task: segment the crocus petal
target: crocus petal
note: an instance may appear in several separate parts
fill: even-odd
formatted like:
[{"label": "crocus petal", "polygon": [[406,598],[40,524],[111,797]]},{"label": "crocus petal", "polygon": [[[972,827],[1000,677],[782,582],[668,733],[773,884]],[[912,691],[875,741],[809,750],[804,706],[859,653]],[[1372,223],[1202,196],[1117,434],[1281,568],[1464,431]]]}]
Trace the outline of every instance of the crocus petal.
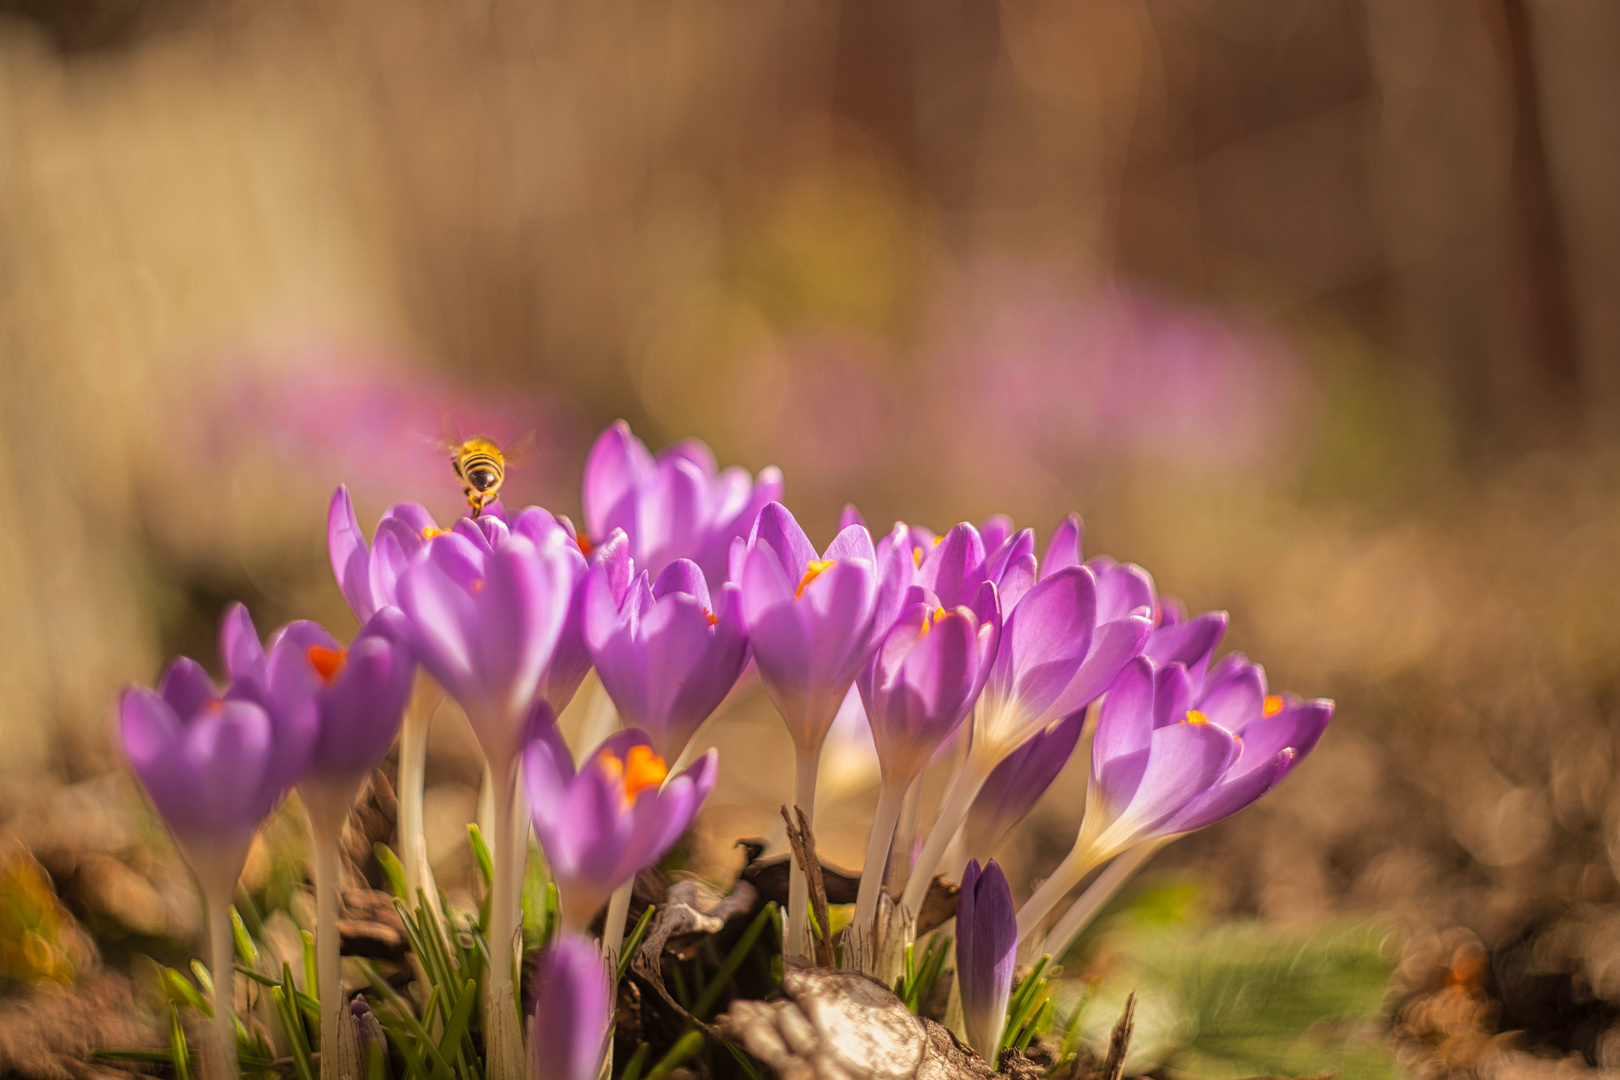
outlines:
[{"label": "crocus petal", "polygon": [[564,934],[539,954],[533,985],[534,1010],[530,1038],[532,1045],[531,1077],[535,1080],[597,1080],[605,1054],[613,1011],[612,984],[599,948],[591,941]]},{"label": "crocus petal", "polygon": [[[1236,742],[1230,734],[1212,723],[1183,723],[1154,729],[1146,768],[1134,793],[1119,815],[1109,834],[1119,845],[1152,834],[1158,825],[1192,798],[1213,786],[1237,754]],[[1118,805],[1113,793],[1105,790],[1102,794],[1114,805]]]},{"label": "crocus petal", "polygon": [[1039,578],[1044,579],[1059,571],[1082,563],[1083,522],[1079,515],[1071,513],[1065,516],[1056,528],[1040,563]]},{"label": "crocus petal", "polygon": [[1140,654],[1144,644],[1151,632],[1151,623],[1144,613],[1102,624],[1096,629],[1089,652],[1051,712],[1055,715],[1065,715],[1084,708],[1101,695],[1129,659]]},{"label": "crocus petal", "polygon": [[1005,620],[1001,645],[985,692],[1004,700],[1018,700],[1022,713],[1031,718],[1043,718],[1079,670],[1091,647],[1095,612],[1095,583],[1090,571],[1081,567],[1066,569],[1035,585]]},{"label": "crocus petal", "polygon": [[265,653],[251,618],[245,606],[239,603],[231,603],[221,619],[218,648],[227,673],[232,678],[251,676],[261,671],[265,661]]},{"label": "crocus petal", "polygon": [[969,523],[960,523],[952,528],[918,568],[916,580],[938,596],[942,605],[948,607],[971,603],[981,581],[986,580],[985,547],[977,529]]},{"label": "crocus petal", "polygon": [[369,618],[374,612],[369,576],[369,552],[365,538],[361,530],[346,486],[340,485],[333,494],[328,510],[328,545],[330,562],[341,592],[356,617],[362,620]]},{"label": "crocus petal", "polygon": [[1206,664],[1224,634],[1228,619],[1226,612],[1209,612],[1190,619],[1161,624],[1153,633],[1143,651],[1158,663],[1182,662],[1191,670],[1196,670],[1200,663]]},{"label": "crocus petal", "polygon": [[987,857],[993,854],[1013,828],[1026,817],[1057,778],[1072,755],[1085,723],[1085,713],[1081,712],[1060,721],[1032,738],[995,768],[976,798],[966,823],[966,840],[970,854]]},{"label": "crocus petal", "polygon": [[766,548],[774,553],[785,574],[791,576],[791,585],[795,586],[811,562],[817,559],[816,551],[801,528],[788,510],[779,503],[771,503],[764,508],[755,522],[748,542],[750,548]]},{"label": "crocus petal", "polygon": [[186,657],[179,657],[171,663],[161,680],[159,694],[178,718],[188,718],[200,712],[208,702],[221,696],[211,679],[201,665]]},{"label": "crocus petal", "polygon": [[590,537],[604,537],[614,528],[624,528],[628,532],[636,530],[634,497],[637,489],[654,468],[653,461],[644,444],[634,436],[624,421],[617,421],[601,433],[588,455],[584,470],[583,487],[584,522]]},{"label": "crocus petal", "polygon": [[411,566],[398,582],[400,606],[411,621],[416,655],[423,666],[448,692],[460,699],[473,693],[473,656],[477,638],[477,613],[469,593],[453,580],[440,561],[433,558],[429,557]]},{"label": "crocus petal", "polygon": [[1286,748],[1246,772],[1234,769],[1208,789],[1196,795],[1157,825],[1154,831],[1160,835],[1175,835],[1203,828],[1235,813],[1256,801],[1280,781],[1296,757],[1294,749]]}]

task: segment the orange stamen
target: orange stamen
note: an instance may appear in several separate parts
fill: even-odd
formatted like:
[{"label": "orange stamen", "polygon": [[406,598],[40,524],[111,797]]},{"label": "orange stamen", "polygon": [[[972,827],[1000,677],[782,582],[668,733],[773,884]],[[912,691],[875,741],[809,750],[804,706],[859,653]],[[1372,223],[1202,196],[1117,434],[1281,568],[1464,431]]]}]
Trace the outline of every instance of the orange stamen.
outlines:
[{"label": "orange stamen", "polygon": [[470,591],[475,594],[481,593],[485,585],[484,579],[474,579],[470,584]]},{"label": "orange stamen", "polygon": [[1186,715],[1186,722],[1192,724],[1201,724],[1208,723],[1208,718],[1206,714],[1198,710],[1189,710]]},{"label": "orange stamen", "polygon": [[720,622],[720,617],[707,609],[704,609],[704,613],[706,617],[709,626],[714,626]]},{"label": "orange stamen", "polygon": [[912,548],[912,556],[915,567],[919,567],[923,559],[923,550],[919,547]]},{"label": "orange stamen", "polygon": [[643,790],[662,786],[669,773],[666,763],[647,746],[639,744],[631,747],[624,761],[610,751],[604,751],[600,759],[601,765],[610,780],[622,783],[627,803],[633,804]]},{"label": "orange stamen", "polygon": [[347,649],[334,649],[314,644],[307,649],[306,655],[309,662],[325,685],[332,686],[346,665]]},{"label": "orange stamen", "polygon": [[435,536],[448,533],[450,530],[433,527],[432,526],[423,528],[422,533],[424,540],[430,540]]},{"label": "orange stamen", "polygon": [[951,613],[943,607],[938,607],[932,612],[930,617],[926,618],[919,628],[919,637],[926,635],[932,627],[950,615]]},{"label": "orange stamen", "polygon": [[583,533],[579,533],[575,538],[578,546],[581,551],[585,556],[589,557],[594,549],[594,545],[587,535]]},{"label": "orange stamen", "polygon": [[801,597],[806,587],[819,575],[835,564],[836,560],[812,560],[807,565],[807,569],[797,588],[795,595],[796,600]]},{"label": "orange stamen", "polygon": [[1267,717],[1272,716],[1282,711],[1285,703],[1281,697],[1277,695],[1269,695],[1264,699],[1263,708],[1263,715]]}]

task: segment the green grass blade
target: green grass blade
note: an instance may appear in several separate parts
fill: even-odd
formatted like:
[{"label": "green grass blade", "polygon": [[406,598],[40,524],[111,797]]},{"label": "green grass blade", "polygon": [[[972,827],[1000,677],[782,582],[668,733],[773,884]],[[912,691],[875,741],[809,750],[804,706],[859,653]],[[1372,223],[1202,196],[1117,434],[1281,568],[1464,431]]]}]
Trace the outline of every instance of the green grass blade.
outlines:
[{"label": "green grass blade", "polygon": [[763,1076],[756,1067],[755,1063],[749,1055],[729,1040],[725,1040],[723,1044],[746,1075],[749,1080],[764,1080]]},{"label": "green grass blade", "polygon": [[646,1080],[662,1080],[676,1067],[700,1051],[704,1044],[704,1037],[700,1031],[692,1030],[681,1037],[664,1056],[646,1075]]},{"label": "green grass blade", "polygon": [[640,1080],[641,1074],[651,1050],[650,1044],[642,1042],[636,1049],[625,1066],[619,1080]]},{"label": "green grass blade", "polygon": [[172,1003],[188,1005],[208,1017],[213,1018],[211,1005],[182,973],[172,968],[164,967],[162,970],[164,983]]},{"label": "green grass blade", "polygon": [[709,982],[692,1011],[694,1016],[704,1020],[715,1005],[746,957],[751,951],[769,919],[768,909],[763,907],[745,931]]},{"label": "green grass blade", "polygon": [[405,901],[408,897],[405,875],[402,864],[396,853],[386,844],[379,842],[373,845],[373,854],[382,871],[389,890],[397,899]]},{"label": "green grass blade", "polygon": [[489,848],[482,836],[477,823],[468,823],[466,827],[470,843],[487,891],[492,885],[493,877],[493,862]]},{"label": "green grass blade", "polygon": [[171,1003],[170,1009],[171,1015],[170,1035],[171,1045],[171,1057],[175,1069],[177,1080],[190,1080],[190,1060],[183,1027],[178,1006]]},{"label": "green grass blade", "polygon": [[463,989],[460,998],[446,1023],[439,1044],[440,1053],[447,1059],[460,1051],[460,1044],[468,1026],[477,998],[477,984],[470,982]]},{"label": "green grass blade", "polygon": [[301,930],[300,935],[302,947],[302,958],[305,983],[305,993],[318,1002],[319,986],[315,948],[313,935],[307,930]]},{"label": "green grass blade", "polygon": [[287,991],[291,984],[290,966],[285,966],[286,978],[284,984],[274,987],[271,992],[277,1014],[283,1026],[291,1051],[295,1073],[299,1080],[315,1080],[309,1047],[302,1022]]},{"label": "green grass blade", "polygon": [[257,948],[238,909],[233,904],[231,911],[233,936],[236,953],[244,965],[256,968],[259,962],[259,956]]},{"label": "green grass blade", "polygon": [[626,977],[635,954],[644,939],[656,910],[656,905],[649,905],[635,925],[623,944],[618,963],[617,979],[621,981]]},{"label": "green grass blade", "polygon": [[214,986],[211,974],[205,965],[199,960],[193,959],[190,965],[198,986],[205,1000],[211,1002],[214,997]]}]

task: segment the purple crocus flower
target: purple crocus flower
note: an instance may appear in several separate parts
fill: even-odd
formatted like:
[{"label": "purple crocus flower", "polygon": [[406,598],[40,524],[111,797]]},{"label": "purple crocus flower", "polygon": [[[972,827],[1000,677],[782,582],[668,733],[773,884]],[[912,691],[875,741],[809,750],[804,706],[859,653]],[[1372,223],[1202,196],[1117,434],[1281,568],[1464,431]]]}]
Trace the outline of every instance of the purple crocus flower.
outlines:
[{"label": "purple crocus flower", "polygon": [[977,860],[971,860],[964,871],[957,898],[955,954],[959,996],[970,1046],[994,1068],[1006,1018],[1016,962],[1018,937],[1015,914],[1009,885],[1000,867],[992,860],[981,870]]},{"label": "purple crocus flower", "polygon": [[[779,503],[771,503],[760,513],[746,542],[737,542],[732,553],[733,579],[740,581],[742,609],[763,681],[803,755],[816,753],[855,675],[866,663],[898,611],[902,597],[898,572],[884,574],[866,528],[855,524],[841,531],[819,556],[790,512]],[[892,548],[888,559],[895,563],[905,556]]]},{"label": "purple crocus flower", "polygon": [[1087,713],[1080,711],[1036,734],[996,767],[974,801],[965,826],[967,852],[975,857],[989,857],[997,851],[1013,828],[1027,816],[1066,766],[1082,733]]},{"label": "purple crocus flower", "polygon": [[602,542],[615,528],[624,530],[636,565],[658,575],[674,559],[686,557],[698,563],[710,581],[724,580],[731,540],[746,535],[762,507],[782,497],[781,471],[767,467],[754,478],[739,466],[720,471],[709,447],[695,439],[683,440],[653,456],[622,420],[602,431],[591,450],[584,469],[583,502],[586,535],[582,548]]},{"label": "purple crocus flower", "polygon": [[669,762],[678,759],[695,733],[724,699],[745,668],[749,653],[738,585],[728,582],[720,586],[718,599],[712,598],[702,571],[694,562],[679,558],[666,567],[654,583],[646,571],[627,586],[616,578],[617,566],[598,565],[584,585],[584,636],[603,684],[626,726],[647,731],[655,754]]},{"label": "purple crocus flower", "polygon": [[398,603],[410,622],[412,643],[421,665],[463,706],[492,768],[500,769],[517,754],[530,705],[546,688],[548,671],[572,603],[573,584],[579,567],[562,544],[534,542],[531,536],[487,515],[475,519],[459,519],[452,530],[435,535],[397,581]]},{"label": "purple crocus flower", "polygon": [[1010,613],[1036,580],[1034,533],[1029,529],[1013,533],[1011,520],[997,517],[986,523],[993,546],[979,529],[965,522],[955,526],[927,552],[917,568],[916,582],[934,593],[944,606],[971,605],[983,582],[990,581],[996,586],[1003,611]]},{"label": "purple crocus flower", "polygon": [[[1147,611],[1139,610],[1098,626],[1098,581],[1090,567],[1070,565],[1053,572],[1032,586],[1005,617],[999,648],[975,715],[969,754],[942,807],[902,897],[901,908],[919,911],[926,889],[948,843],[962,825],[981,787],[1001,761],[1054,722],[1081,710],[1100,695],[1125,664],[1140,651],[1151,629]],[[1006,543],[1019,543],[1017,535]]]},{"label": "purple crocus flower", "polygon": [[385,755],[397,733],[414,679],[415,664],[407,639],[411,630],[397,608],[383,607],[370,618],[347,649],[317,623],[299,620],[275,632],[266,651],[243,604],[232,604],[222,619],[222,653],[237,696],[251,698],[284,724],[305,727],[312,722],[317,733],[303,781],[340,786],[351,792]]},{"label": "purple crocus flower", "polygon": [[1219,611],[1206,613],[1189,619],[1178,601],[1157,596],[1151,574],[1135,564],[1121,564],[1103,555],[1084,561],[1081,553],[1084,529],[1080,516],[1070,513],[1058,524],[1043,556],[1039,575],[1042,579],[1066,567],[1085,564],[1097,576],[1098,620],[1100,627],[1146,609],[1154,628],[1142,652],[1159,664],[1181,662],[1200,680],[1227,626],[1227,613]]},{"label": "purple crocus flower", "polygon": [[996,652],[1001,627],[1000,612],[994,586],[985,581],[973,606],[943,607],[919,589],[912,594],[926,596],[908,605],[856,680],[885,779],[898,784],[911,781],[968,714],[981,691]]},{"label": "purple crocus flower", "polygon": [[230,862],[233,883],[257,826],[266,818],[307,763],[318,733],[312,714],[273,719],[255,699],[222,694],[199,664],[183,656],[170,663],[157,689],[130,687],[120,698],[121,739],[132,766],[200,880],[208,873],[202,863]]},{"label": "purple crocus flower", "polygon": [[994,584],[983,581],[973,607],[942,608],[925,588],[914,588],[910,595],[916,598],[893,625],[856,681],[870,725],[882,775],[878,806],[873,821],[852,924],[864,932],[875,914],[885,863],[907,791],[940,746],[955,733],[977,699],[996,653],[1000,631],[1000,611]]},{"label": "purple crocus flower", "polygon": [[363,624],[382,607],[397,604],[396,587],[397,579],[411,559],[430,538],[441,531],[431,514],[417,502],[402,502],[391,507],[383,514],[370,545],[359,526],[347,486],[340,484],[330,500],[327,525],[329,557],[340,589],[351,610]]},{"label": "purple crocus flower", "polygon": [[716,781],[718,754],[711,749],[686,770],[672,777],[645,733],[631,728],[614,734],[588,756],[576,772],[570,752],[558,733],[548,706],[543,701],[536,704],[523,757],[523,772],[535,829],[559,890],[563,930],[581,933],[615,890],[662,857],[687,829]]},{"label": "purple crocus flower", "polygon": [[539,954],[533,985],[534,1010],[531,1037],[531,1080],[598,1080],[613,1017],[613,987],[600,949],[588,939],[564,933]]}]

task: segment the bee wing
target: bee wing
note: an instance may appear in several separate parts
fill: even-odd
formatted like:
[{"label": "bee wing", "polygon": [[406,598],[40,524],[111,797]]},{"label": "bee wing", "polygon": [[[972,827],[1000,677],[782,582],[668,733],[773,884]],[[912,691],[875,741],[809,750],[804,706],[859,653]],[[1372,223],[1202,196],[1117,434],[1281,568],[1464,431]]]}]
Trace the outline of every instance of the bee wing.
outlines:
[{"label": "bee wing", "polygon": [[443,452],[451,454],[457,453],[464,444],[464,440],[457,425],[449,413],[443,413],[438,445]]},{"label": "bee wing", "polygon": [[536,430],[532,429],[502,450],[502,455],[508,466],[532,457],[536,454],[538,447]]}]

